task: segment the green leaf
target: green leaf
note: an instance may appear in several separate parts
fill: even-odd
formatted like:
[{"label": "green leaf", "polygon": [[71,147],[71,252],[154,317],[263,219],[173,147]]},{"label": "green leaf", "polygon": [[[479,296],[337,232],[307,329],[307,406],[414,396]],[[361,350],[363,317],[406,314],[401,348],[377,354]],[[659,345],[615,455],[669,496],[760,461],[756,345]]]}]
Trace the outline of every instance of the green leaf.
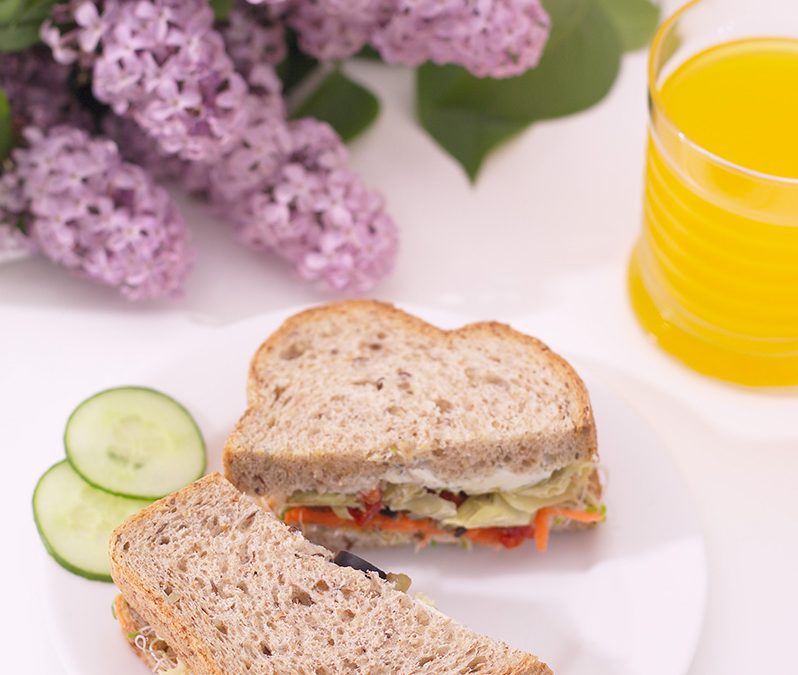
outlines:
[{"label": "green leaf", "polygon": [[334,70],[322,82],[292,113],[292,118],[311,117],[327,122],[334,128],[344,141],[349,141],[361,133],[372,124],[378,115],[380,106],[378,99],[368,90],[361,85],[351,80],[338,70]]},{"label": "green leaf", "polygon": [[13,127],[10,107],[7,96],[4,91],[0,90],[0,165],[9,154],[13,145]]},{"label": "green leaf", "polygon": [[608,15],[614,22],[619,32],[625,51],[631,51],[639,49],[647,45],[656,31],[660,17],[660,7],[649,0],[597,0]]},{"label": "green leaf", "polygon": [[210,5],[214,12],[216,19],[221,20],[227,19],[234,4],[234,0],[210,0]]},{"label": "green leaf", "polygon": [[22,9],[22,6],[25,0],[0,0],[0,24],[6,24],[17,18]]},{"label": "green leaf", "polygon": [[27,24],[5,26],[0,26],[0,52],[13,52],[22,50],[32,46],[39,42],[39,23]]},{"label": "green leaf", "polygon": [[496,145],[522,130],[534,121],[567,115],[586,109],[599,101],[608,93],[618,74],[622,49],[620,37],[614,23],[594,0],[547,0],[544,4],[552,19],[552,32],[538,67],[517,77],[504,79],[477,78],[460,67],[425,64],[417,70],[417,112],[422,125],[440,145],[461,164],[473,182],[486,156]]},{"label": "green leaf", "polygon": [[27,0],[20,16],[20,23],[42,22],[50,13],[52,8],[59,0]]},{"label": "green leaf", "polygon": [[471,181],[475,181],[485,157],[495,147],[527,126],[526,122],[519,122],[507,116],[496,115],[489,111],[480,109],[480,105],[468,105],[462,108],[455,102],[439,101],[440,106],[431,101],[431,106],[425,106],[425,100],[432,98],[425,89],[437,78],[425,77],[425,73],[418,71],[419,83],[419,117],[423,126],[441,146],[461,164]]},{"label": "green leaf", "polygon": [[9,52],[18,51],[37,44],[40,40],[39,34],[41,23],[49,14],[56,0],[0,0],[0,52]]},{"label": "green leaf", "polygon": [[360,49],[352,58],[365,59],[363,60],[381,61],[382,57],[378,51],[369,45],[367,44]]},{"label": "green leaf", "polygon": [[277,73],[281,80],[283,85],[283,92],[286,94],[293,90],[306,76],[316,68],[318,61],[304,53],[299,49],[296,36],[293,32],[289,31],[286,36],[287,48],[287,56],[277,67]]}]

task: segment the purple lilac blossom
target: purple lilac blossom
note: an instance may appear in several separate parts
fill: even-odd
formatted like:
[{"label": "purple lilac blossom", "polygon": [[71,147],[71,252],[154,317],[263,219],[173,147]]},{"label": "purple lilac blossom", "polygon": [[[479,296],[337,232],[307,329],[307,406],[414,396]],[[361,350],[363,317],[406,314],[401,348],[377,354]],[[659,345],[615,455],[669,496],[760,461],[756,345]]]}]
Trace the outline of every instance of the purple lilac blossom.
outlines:
[{"label": "purple lilac blossom", "polygon": [[289,123],[290,149],[276,173],[226,205],[239,239],[253,248],[272,251],[293,264],[303,279],[320,282],[335,290],[365,292],[392,269],[398,240],[395,222],[385,213],[383,201],[378,194],[365,188],[360,178],[347,167],[347,152],[339,137],[328,125],[308,118]]},{"label": "purple lilac blossom", "polygon": [[458,64],[478,76],[500,78],[518,75],[537,65],[548,37],[550,21],[539,0],[302,0],[290,6],[286,21],[298,33],[300,48],[321,60],[346,58],[370,43],[386,62],[416,66],[428,61],[440,64]]},{"label": "purple lilac blossom", "polygon": [[26,230],[42,254],[85,278],[118,288],[122,295],[132,300],[155,299],[179,294],[192,260],[187,227],[165,191],[156,185],[142,168],[123,161],[115,144],[110,140],[90,138],[83,130],[59,125],[46,132],[32,128],[25,129],[26,147],[17,148],[12,154],[17,174],[21,179],[26,215]]},{"label": "purple lilac blossom", "polygon": [[6,94],[16,123],[21,127],[30,125],[45,130],[57,124],[66,124],[88,128],[92,125],[91,116],[70,93],[69,80],[71,67],[55,62],[47,50],[40,47],[36,47],[15,53],[3,54],[0,58],[0,87]]},{"label": "purple lilac blossom", "polygon": [[276,20],[268,6],[254,6],[248,2],[240,1],[234,6],[226,20],[219,25],[219,30],[224,40],[227,52],[232,60],[237,71],[247,78],[256,64],[277,65],[287,56],[287,49],[284,25]]},{"label": "purple lilac blossom", "polygon": [[[365,291],[391,270],[397,247],[396,226],[385,212],[380,195],[366,189],[359,178],[346,167],[347,153],[340,139],[330,127],[310,119],[287,123],[280,82],[272,65],[263,61],[262,52],[276,60],[285,48],[266,24],[255,23],[251,36],[236,19],[220,26],[221,32],[211,30],[203,0],[106,0],[101,15],[89,0],[72,0],[58,11],[67,16],[71,9],[77,28],[62,34],[45,25],[44,33],[59,59],[92,64],[96,97],[110,104],[117,115],[106,120],[105,131],[126,147],[127,156],[153,169],[160,161],[159,178],[195,172],[218,212],[233,224],[239,238],[254,248],[267,249],[290,261],[302,276],[340,290]],[[47,209],[54,201],[44,198],[30,231],[46,254],[88,276],[115,285],[121,285],[113,273],[119,265],[105,264],[102,256],[87,266],[73,245],[97,218],[83,211]],[[237,105],[225,100],[235,114],[234,131],[221,139],[204,115],[235,89]],[[287,9],[288,3],[267,2],[263,13],[267,18]],[[157,144],[131,141],[138,133],[154,138]],[[82,193],[68,194],[76,203],[87,198],[85,185]],[[349,5],[342,0],[329,0],[342,11]],[[366,8],[371,0],[358,0],[358,7]],[[204,77],[210,86],[193,85]],[[37,190],[36,181],[27,181],[28,188]],[[167,221],[174,213],[160,213]],[[211,103],[204,108],[208,91]],[[48,139],[37,139],[36,148]]]},{"label": "purple lilac blossom", "polygon": [[341,59],[351,56],[364,47],[382,22],[388,20],[394,0],[303,0],[293,5],[287,16],[287,23],[297,32],[300,48],[305,52],[321,60]]},{"label": "purple lilac blossom", "polygon": [[518,75],[537,65],[547,40],[550,23],[548,16],[538,0],[399,0],[390,20],[373,33],[371,42],[387,62],[409,65],[418,65],[428,60],[438,64],[458,64],[480,77],[502,78]]},{"label": "purple lilac blossom", "polygon": [[192,194],[206,193],[208,187],[209,174],[208,165],[202,162],[192,162],[182,159],[175,155],[165,155],[158,144],[134,121],[126,116],[118,116],[112,113],[107,113],[101,123],[101,130],[106,137],[115,142],[123,159],[144,168],[157,183],[167,181],[175,183]]},{"label": "purple lilac blossom", "polygon": [[[251,93],[242,100],[240,119],[241,123],[236,141],[221,150],[215,161],[223,167],[216,173],[223,173],[225,162],[220,158],[240,152],[243,147],[251,148],[254,143],[268,150],[273,134],[258,134],[258,129],[264,131],[262,125],[282,124],[285,113],[281,96],[281,85],[272,64],[284,59],[286,49],[283,26],[270,25],[267,10],[241,2],[231,12],[226,22],[220,22],[219,33],[238,73],[245,77]],[[212,163],[203,160],[185,160],[174,154],[166,153],[157,141],[128,114],[118,115],[110,113],[102,121],[102,132],[117,143],[124,158],[147,169],[157,181],[176,180],[190,192],[206,192]]]},{"label": "purple lilac blossom", "polygon": [[[64,64],[78,63],[83,66],[92,66],[95,49],[102,34],[103,26],[99,19],[99,12],[95,0],[68,0],[62,3],[54,6],[48,18],[43,22],[40,32],[41,41],[50,47],[55,61]],[[62,31],[60,26],[69,26],[68,30]]]},{"label": "purple lilac blossom", "polygon": [[155,140],[151,137],[131,118],[123,115],[116,115],[110,112],[103,117],[101,124],[101,130],[104,136],[115,142],[123,159],[146,169],[156,182],[167,181],[178,178],[189,163],[174,155],[165,155]]},{"label": "purple lilac blossom", "polygon": [[247,93],[246,84],[226,52],[223,38],[214,27],[214,15],[207,0],[104,0],[101,13],[90,0],[71,0],[56,11],[56,16],[70,13],[77,27],[62,34],[51,21],[42,27],[42,38],[50,45],[57,60],[71,63],[81,54],[92,59],[93,91],[97,99],[111,106],[115,113],[128,115],[158,142],[166,155],[176,154],[191,161],[210,161],[234,141],[242,121],[242,103]]},{"label": "purple lilac blossom", "polygon": [[211,198],[214,203],[236,208],[240,200],[253,192],[264,189],[282,165],[291,148],[292,139],[285,121],[284,111],[275,99],[264,98],[253,94],[249,96],[244,107],[247,112],[247,123],[242,130],[238,143],[209,168],[209,181]]}]

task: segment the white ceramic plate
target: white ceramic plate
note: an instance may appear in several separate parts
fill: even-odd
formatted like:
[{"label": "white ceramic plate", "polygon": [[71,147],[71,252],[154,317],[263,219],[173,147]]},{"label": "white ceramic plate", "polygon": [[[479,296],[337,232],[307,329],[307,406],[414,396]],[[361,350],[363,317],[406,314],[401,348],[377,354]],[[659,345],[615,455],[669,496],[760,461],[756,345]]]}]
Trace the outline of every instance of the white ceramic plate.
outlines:
[{"label": "white ceramic plate", "polygon": [[[447,547],[430,548],[414,554],[412,550],[372,551],[366,556],[382,568],[409,573],[415,591],[423,591],[435,600],[438,608],[472,628],[539,655],[560,675],[682,675],[688,670],[701,628],[706,592],[705,548],[687,488],[654,433],[610,386],[596,379],[588,365],[575,361],[590,390],[599,432],[599,448],[608,478],[606,497],[608,521],[591,532],[555,535],[545,556],[536,554],[531,545],[511,551],[474,550],[469,552]],[[196,417],[209,445],[209,469],[220,469],[220,450],[227,432],[243,408],[247,362],[259,343],[278,326],[286,311],[234,325],[198,342],[154,367],[143,367],[139,383],[162,389],[184,403]],[[115,587],[73,576],[51,562],[47,567],[43,594],[50,634],[68,673],[84,675],[144,675],[147,671],[122,640],[110,609]],[[422,316],[440,325],[452,325],[452,316],[422,310]]]}]

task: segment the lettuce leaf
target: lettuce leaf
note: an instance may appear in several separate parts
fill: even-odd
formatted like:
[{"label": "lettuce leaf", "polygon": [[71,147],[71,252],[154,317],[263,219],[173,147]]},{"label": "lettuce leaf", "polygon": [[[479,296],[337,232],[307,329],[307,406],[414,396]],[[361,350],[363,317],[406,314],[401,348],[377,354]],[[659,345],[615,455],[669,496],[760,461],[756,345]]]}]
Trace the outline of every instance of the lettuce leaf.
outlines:
[{"label": "lettuce leaf", "polygon": [[528,512],[516,509],[507,502],[500,493],[492,493],[467,498],[458,508],[456,515],[442,521],[445,525],[468,528],[525,526],[529,524],[531,516]]},{"label": "lettuce leaf", "polygon": [[332,504],[331,509],[337,517],[346,520],[354,520],[347,507],[343,506],[333,505]]},{"label": "lettuce leaf", "polygon": [[551,477],[534,485],[526,486],[510,491],[502,491],[489,494],[469,497],[460,505],[455,516],[442,520],[443,524],[452,526],[469,528],[526,526],[531,522],[536,512],[541,508],[577,499],[580,490],[589,476],[595,469],[595,465],[589,462],[574,464],[554,472]]},{"label": "lettuce leaf", "polygon": [[383,503],[394,511],[405,511],[412,517],[427,518],[442,521],[447,518],[455,516],[457,508],[453,502],[446,500],[434,493],[428,491],[422,486],[407,484],[386,484],[383,490]]}]

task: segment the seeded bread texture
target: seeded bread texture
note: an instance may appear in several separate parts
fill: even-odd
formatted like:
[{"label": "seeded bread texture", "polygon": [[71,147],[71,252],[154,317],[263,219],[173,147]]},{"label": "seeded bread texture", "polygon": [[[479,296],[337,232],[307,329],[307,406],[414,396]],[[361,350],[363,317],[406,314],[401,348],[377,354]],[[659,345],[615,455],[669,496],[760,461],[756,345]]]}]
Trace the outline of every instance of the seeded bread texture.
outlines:
[{"label": "seeded bread texture", "polygon": [[596,432],[590,403],[584,384],[571,366],[538,340],[495,322],[472,324],[451,332],[442,330],[387,304],[374,301],[348,301],[312,309],[291,317],[262,344],[252,360],[248,380],[248,408],[226,442],[224,454],[225,475],[238,487],[251,494],[289,494],[297,489],[356,493],[372,488],[389,470],[428,470],[445,481],[486,474],[500,467],[518,473],[537,469],[551,471],[596,455]]},{"label": "seeded bread texture", "polygon": [[396,589],[376,576],[333,564],[330,551],[309,542],[239,492],[219,474],[212,474],[161,500],[128,519],[112,535],[110,545],[112,577],[130,606],[170,647],[193,675],[233,675],[249,673],[310,673],[317,675],[343,673],[496,673],[542,675],[552,673],[538,658],[476,634]]}]

